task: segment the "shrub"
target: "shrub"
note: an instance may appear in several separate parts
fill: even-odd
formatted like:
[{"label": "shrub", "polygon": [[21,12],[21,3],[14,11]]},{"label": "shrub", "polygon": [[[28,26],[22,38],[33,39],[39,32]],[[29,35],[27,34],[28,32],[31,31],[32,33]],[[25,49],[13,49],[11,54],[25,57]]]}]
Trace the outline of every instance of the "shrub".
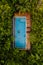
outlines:
[{"label": "shrub", "polygon": [[[43,65],[43,7],[42,9],[43,5],[40,6],[38,4],[39,0],[0,0],[0,65],[25,65],[23,64],[28,65]],[[30,39],[32,47],[31,51],[29,52],[30,51],[26,52],[28,51],[22,51],[24,50],[20,51],[18,50],[20,49],[11,48],[11,46],[10,46],[13,40],[12,37],[13,39],[12,34],[12,17],[14,12],[27,12],[31,13],[31,17],[32,27],[31,26],[32,30],[30,36],[31,38]],[[38,9],[37,6],[39,6],[39,7]]]}]

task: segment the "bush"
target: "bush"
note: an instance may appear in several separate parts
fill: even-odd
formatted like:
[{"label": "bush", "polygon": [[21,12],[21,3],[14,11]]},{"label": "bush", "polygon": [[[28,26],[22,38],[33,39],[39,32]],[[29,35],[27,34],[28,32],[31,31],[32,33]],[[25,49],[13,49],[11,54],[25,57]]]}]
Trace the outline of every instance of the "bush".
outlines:
[{"label": "bush", "polygon": [[[8,0],[0,0],[0,65],[25,65],[23,64],[28,65],[43,65],[43,7],[42,9],[43,5],[39,6],[39,8],[37,8],[39,0],[10,0],[12,1]],[[14,12],[27,12],[31,13],[31,14],[32,28],[31,26],[32,30],[30,36],[31,38],[30,39],[32,47],[31,51],[30,52],[28,51],[22,51],[24,50],[20,51],[19,49],[11,48],[11,46],[10,46],[13,40],[12,37],[13,39],[12,34],[12,17]]]}]

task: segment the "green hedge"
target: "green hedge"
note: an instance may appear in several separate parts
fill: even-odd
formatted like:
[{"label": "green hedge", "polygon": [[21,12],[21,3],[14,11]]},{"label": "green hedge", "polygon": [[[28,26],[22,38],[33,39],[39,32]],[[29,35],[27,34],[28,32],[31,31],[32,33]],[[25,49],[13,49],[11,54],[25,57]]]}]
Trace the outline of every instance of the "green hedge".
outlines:
[{"label": "green hedge", "polygon": [[[39,7],[39,0],[0,0],[0,65],[43,65],[43,0],[41,0],[42,2],[42,3]],[[12,33],[12,20],[14,11],[15,12],[27,12],[31,13],[31,17],[32,27],[31,26],[32,30],[30,36],[31,46],[32,46],[30,51],[22,51],[24,50],[20,51],[19,49],[11,48],[11,44],[13,40]]]}]

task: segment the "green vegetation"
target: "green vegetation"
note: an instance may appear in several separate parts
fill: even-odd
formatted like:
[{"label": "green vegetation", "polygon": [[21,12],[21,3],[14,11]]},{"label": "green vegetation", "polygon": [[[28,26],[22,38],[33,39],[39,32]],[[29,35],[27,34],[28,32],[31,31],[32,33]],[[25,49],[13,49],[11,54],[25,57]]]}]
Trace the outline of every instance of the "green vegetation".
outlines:
[{"label": "green vegetation", "polygon": [[[0,65],[43,65],[43,0],[40,1],[42,1],[42,5],[37,4],[39,3],[39,0],[0,0]],[[30,52],[28,51],[29,52],[25,51],[20,51],[19,49],[11,48],[11,46],[10,46],[13,40],[12,37],[13,39],[12,34],[12,17],[14,12],[27,12],[31,13],[31,14],[32,28],[31,26],[32,30],[30,36],[31,38],[30,39],[32,47],[31,48]]]}]

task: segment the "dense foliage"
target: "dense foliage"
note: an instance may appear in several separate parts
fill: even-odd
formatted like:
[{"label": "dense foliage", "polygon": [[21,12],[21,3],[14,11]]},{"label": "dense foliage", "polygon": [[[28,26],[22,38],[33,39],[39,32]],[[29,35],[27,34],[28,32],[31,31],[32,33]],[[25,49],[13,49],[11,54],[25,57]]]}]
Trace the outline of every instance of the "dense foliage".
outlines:
[{"label": "dense foliage", "polygon": [[[42,9],[43,5],[43,0],[41,0],[42,2],[42,3],[40,6],[39,3],[40,5],[39,0],[0,0],[0,65],[43,65],[43,7]],[[12,33],[12,17],[14,12],[27,12],[31,13],[31,14],[32,28],[31,26],[32,30],[30,36],[31,46],[32,46],[30,51],[22,51],[24,50],[20,51],[19,49],[11,48],[11,44],[13,40]]]}]

